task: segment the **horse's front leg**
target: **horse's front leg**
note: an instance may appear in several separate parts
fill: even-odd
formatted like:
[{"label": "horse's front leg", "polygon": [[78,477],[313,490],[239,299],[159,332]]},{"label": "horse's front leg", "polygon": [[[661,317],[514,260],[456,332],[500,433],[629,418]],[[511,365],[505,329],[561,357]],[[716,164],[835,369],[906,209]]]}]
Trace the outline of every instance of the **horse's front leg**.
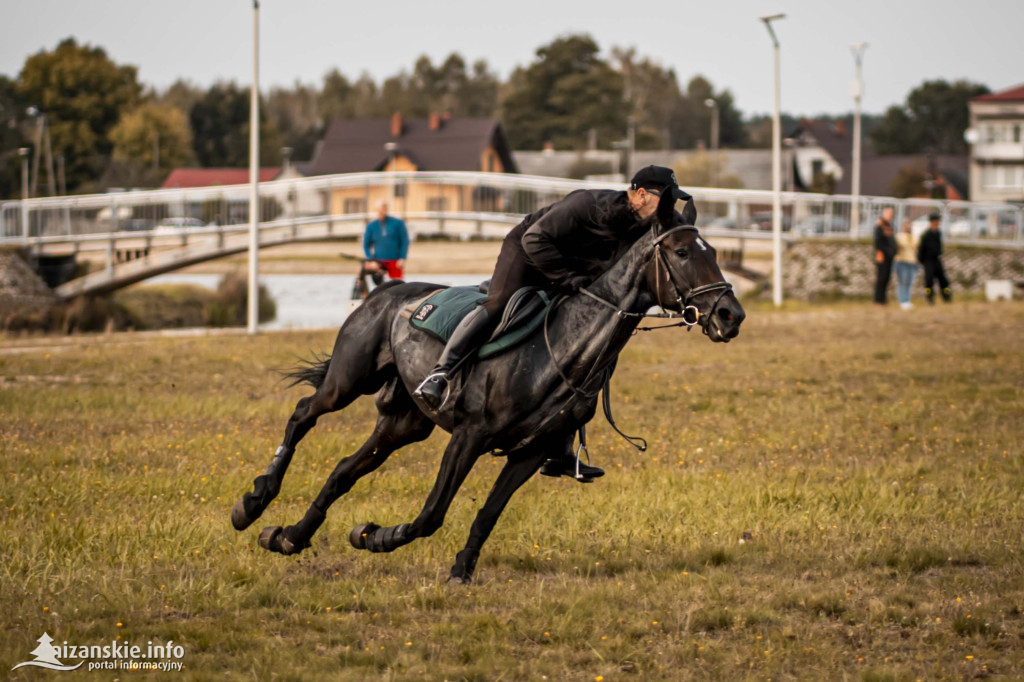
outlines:
[{"label": "horse's front leg", "polygon": [[375,552],[390,552],[418,538],[430,536],[442,526],[447,512],[456,493],[481,454],[479,439],[472,430],[457,429],[450,440],[443,456],[438,476],[422,511],[413,522],[387,527],[380,527],[373,523],[365,523],[357,526],[350,532],[350,542],[356,549],[365,549]]},{"label": "horse's front leg", "polygon": [[451,569],[449,581],[467,584],[471,582],[480,551],[514,493],[528,480],[533,476],[547,458],[559,456],[564,452],[566,436],[553,436],[524,450],[509,454],[505,465],[496,480],[484,504],[478,513],[472,525],[466,545],[456,556],[455,562]]}]

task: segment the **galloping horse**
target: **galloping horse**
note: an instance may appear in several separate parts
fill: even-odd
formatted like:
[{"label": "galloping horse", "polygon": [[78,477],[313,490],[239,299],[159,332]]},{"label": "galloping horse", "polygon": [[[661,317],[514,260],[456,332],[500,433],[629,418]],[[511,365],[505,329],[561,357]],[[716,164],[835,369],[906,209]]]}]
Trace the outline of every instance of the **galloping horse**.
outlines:
[{"label": "galloping horse", "polygon": [[597,390],[614,369],[616,359],[648,309],[655,305],[679,313],[688,324],[699,324],[711,341],[726,342],[737,335],[745,314],[717,265],[715,250],[699,236],[692,199],[678,214],[671,191],[663,193],[650,231],[633,243],[615,264],[582,293],[565,299],[545,321],[545,329],[510,351],[470,365],[451,382],[451,398],[436,412],[416,400],[411,391],[434,364],[441,348],[440,341],[413,327],[399,312],[442,287],[421,283],[388,283],[377,289],[342,325],[331,355],[311,361],[289,375],[316,388],[314,395],[299,400],[286,428],[284,438],[266,472],[255,479],[253,488],[234,506],[230,519],[239,532],[257,520],[276,495],[296,447],[321,415],[344,408],[360,395],[375,394],[379,416],[372,434],[356,452],[340,461],[303,518],[296,525],[266,527],[259,536],[259,545],[271,551],[292,555],[308,548],[330,505],[401,447],[427,438],[436,425],[452,434],[441,461],[439,473],[422,511],[412,522],[386,527],[367,522],[354,528],[348,537],[355,548],[386,553],[437,531],[466,476],[482,454],[500,450],[507,460],[474,522],[466,545],[457,555],[450,574],[452,580],[470,583],[482,546],[514,492],[534,474],[546,459],[561,456],[571,444],[576,430],[595,416]]}]

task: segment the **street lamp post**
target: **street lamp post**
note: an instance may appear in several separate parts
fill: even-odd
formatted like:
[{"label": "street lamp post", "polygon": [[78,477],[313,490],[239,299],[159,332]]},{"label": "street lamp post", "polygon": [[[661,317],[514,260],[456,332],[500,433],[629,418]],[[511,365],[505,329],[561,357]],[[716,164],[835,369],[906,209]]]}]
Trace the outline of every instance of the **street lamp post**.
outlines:
[{"label": "street lamp post", "polygon": [[782,271],[781,232],[782,222],[781,199],[781,132],[780,109],[780,65],[779,42],[770,22],[785,18],[784,13],[759,17],[767,29],[773,44],[774,58],[774,100],[773,123],[772,158],[773,209],[773,302],[777,307],[782,305]]},{"label": "street lamp post", "polygon": [[719,127],[719,108],[716,101],[712,98],[705,99],[705,105],[712,110],[710,147],[712,155],[711,180],[712,187],[717,186],[719,161],[718,154],[720,130]]},{"label": "street lamp post", "polygon": [[29,237],[28,202],[29,194],[29,169],[28,160],[31,150],[26,147],[18,148],[18,153],[22,160],[22,191],[21,214],[22,239],[27,243]]},{"label": "street lamp post", "polygon": [[247,330],[250,335],[258,334],[259,320],[258,316],[259,268],[258,262],[260,210],[259,205],[259,106],[259,0],[253,0],[253,80],[251,90],[250,117],[250,152],[249,251]]},{"label": "street lamp post", "polygon": [[861,101],[863,92],[862,73],[862,62],[867,43],[855,43],[850,45],[854,56],[856,67],[856,75],[851,87],[851,93],[855,103],[853,141],[853,159],[851,185],[852,198],[851,203],[851,237],[857,237],[860,220],[861,166],[862,139],[861,118]]}]

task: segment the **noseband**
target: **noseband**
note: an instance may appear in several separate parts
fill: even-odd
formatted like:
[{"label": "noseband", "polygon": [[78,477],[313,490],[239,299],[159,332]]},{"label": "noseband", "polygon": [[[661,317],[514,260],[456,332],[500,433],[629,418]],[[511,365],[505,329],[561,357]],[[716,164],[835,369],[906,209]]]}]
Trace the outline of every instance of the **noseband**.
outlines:
[{"label": "noseband", "polygon": [[[665,268],[667,279],[675,291],[677,303],[684,323],[688,326],[693,326],[699,322],[704,334],[708,335],[708,326],[722,298],[733,289],[732,285],[726,281],[722,281],[691,288],[684,297],[672,276],[672,270],[664,251],[663,242],[666,238],[674,233],[682,231],[689,231],[698,232],[697,227],[690,225],[685,225],[673,228],[662,233],[654,238],[652,247],[656,252],[656,294],[659,306],[661,305],[660,282],[661,268]],[[698,296],[715,291],[719,292],[707,314],[702,316],[699,310],[692,302]]]}]

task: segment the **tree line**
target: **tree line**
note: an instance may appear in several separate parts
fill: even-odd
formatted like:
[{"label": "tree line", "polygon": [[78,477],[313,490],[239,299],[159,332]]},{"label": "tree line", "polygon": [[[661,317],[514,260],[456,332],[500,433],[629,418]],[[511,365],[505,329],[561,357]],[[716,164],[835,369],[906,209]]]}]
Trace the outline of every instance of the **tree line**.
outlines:
[{"label": "tree line", "polygon": [[[297,82],[292,87],[274,87],[261,95],[260,115],[261,163],[280,166],[286,148],[294,160],[309,160],[328,123],[335,118],[386,118],[396,111],[413,118],[447,112],[456,117],[499,117],[514,150],[540,149],[549,142],[559,149],[609,148],[631,136],[636,149],[689,149],[709,142],[712,112],[719,114],[719,145],[724,148],[770,147],[771,122],[766,116],[745,118],[728,89],[718,89],[706,78],[696,74],[682,87],[675,71],[637,53],[636,48],[613,48],[606,57],[590,35],[564,35],[537,49],[533,63],[516,68],[504,83],[483,59],[470,64],[454,52],[437,65],[424,55],[411,67],[378,83],[366,73],[353,80],[335,68],[324,75],[319,86]],[[101,191],[113,187],[150,187],[159,185],[171,169],[182,166],[245,167],[248,162],[250,88],[224,81],[203,89],[181,79],[162,91],[144,86],[134,66],[116,64],[103,49],[67,38],[51,50],[29,55],[16,79],[0,75],[0,198],[21,196],[19,148],[37,146],[40,116],[45,115],[53,155],[62,160],[63,182],[69,192]],[[870,141],[880,153],[965,152],[962,134],[967,122],[967,98],[989,91],[983,85],[937,81],[924,84],[909,94],[905,105],[893,106],[881,117],[864,117]],[[797,119],[785,115],[784,130],[792,129]]]}]

